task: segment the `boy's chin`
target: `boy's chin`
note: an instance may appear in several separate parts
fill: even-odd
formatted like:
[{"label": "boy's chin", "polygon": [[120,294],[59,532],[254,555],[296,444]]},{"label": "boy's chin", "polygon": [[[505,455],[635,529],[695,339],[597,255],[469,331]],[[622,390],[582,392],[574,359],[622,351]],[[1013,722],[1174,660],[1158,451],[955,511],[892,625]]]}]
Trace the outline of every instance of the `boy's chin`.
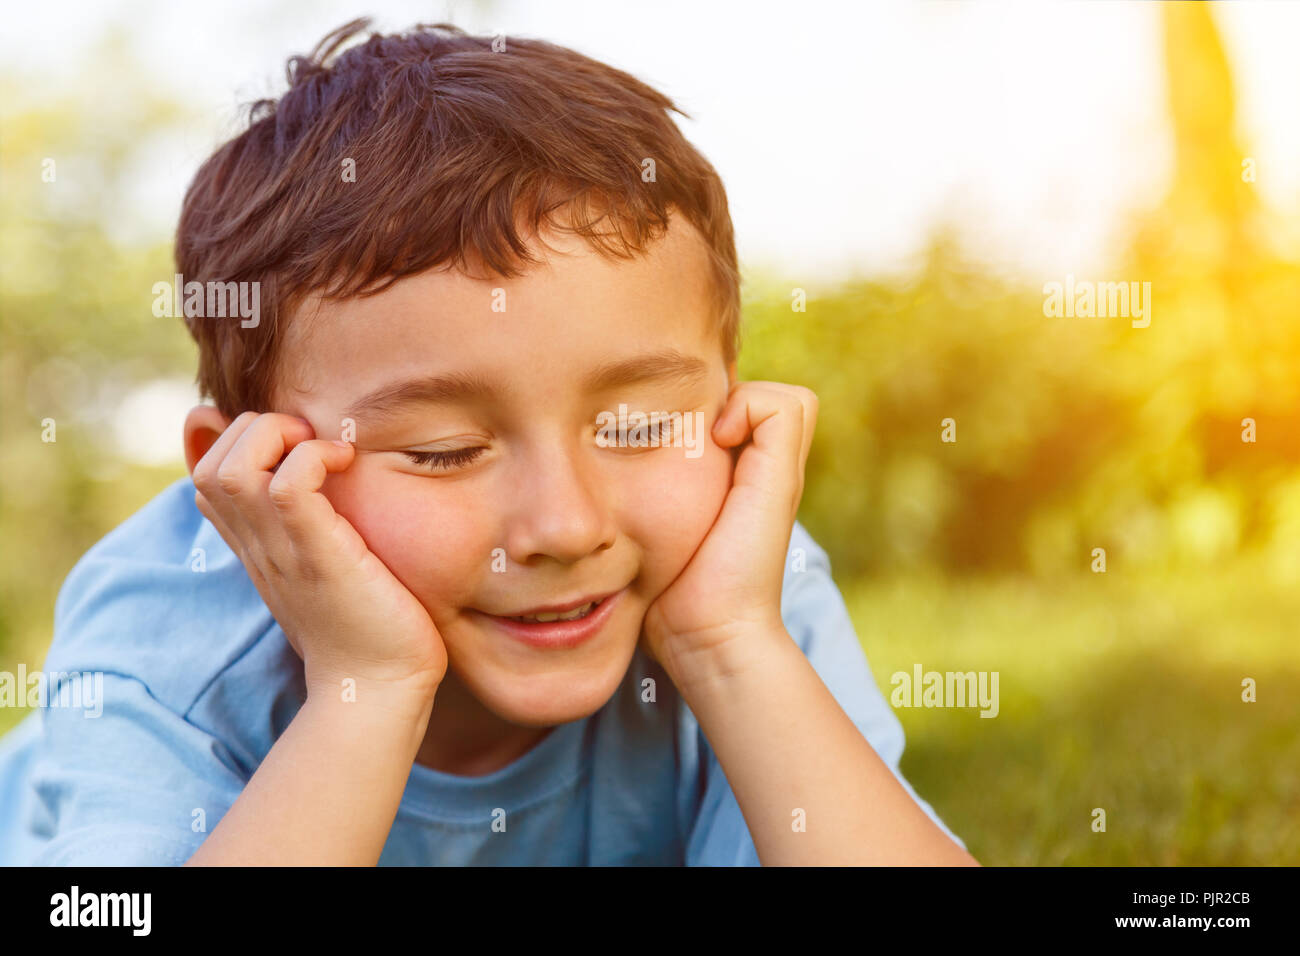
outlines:
[{"label": "boy's chin", "polygon": [[583,719],[599,711],[619,689],[627,672],[628,661],[614,661],[597,673],[586,670],[582,672],[561,668],[537,676],[493,675],[486,681],[471,683],[471,690],[484,706],[512,724],[528,727],[550,727]]}]

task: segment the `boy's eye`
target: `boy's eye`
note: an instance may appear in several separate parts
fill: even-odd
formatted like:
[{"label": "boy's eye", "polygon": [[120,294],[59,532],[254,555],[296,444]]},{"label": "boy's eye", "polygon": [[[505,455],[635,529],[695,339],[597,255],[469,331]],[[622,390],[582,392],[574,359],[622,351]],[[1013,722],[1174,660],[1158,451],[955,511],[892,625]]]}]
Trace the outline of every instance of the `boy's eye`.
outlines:
[{"label": "boy's eye", "polygon": [[673,425],[670,419],[648,421],[645,426],[638,428],[630,428],[616,432],[620,444],[629,444],[632,440],[648,442],[649,448],[671,443],[673,436]]},{"label": "boy's eye", "polygon": [[434,471],[445,470],[465,466],[480,456],[486,450],[482,445],[450,451],[407,451],[401,452],[414,463]]},{"label": "boy's eye", "polygon": [[599,443],[606,447],[627,448],[649,448],[662,447],[673,444],[676,434],[676,422],[669,416],[647,416],[647,421],[623,428],[612,428],[603,432],[598,422],[597,427]]}]

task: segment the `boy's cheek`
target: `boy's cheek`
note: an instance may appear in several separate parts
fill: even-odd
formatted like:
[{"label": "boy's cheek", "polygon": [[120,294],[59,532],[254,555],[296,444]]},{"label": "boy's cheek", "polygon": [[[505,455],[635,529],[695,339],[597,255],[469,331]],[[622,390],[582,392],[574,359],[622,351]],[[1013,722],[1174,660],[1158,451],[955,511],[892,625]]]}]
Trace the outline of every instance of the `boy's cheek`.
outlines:
[{"label": "boy's cheek", "polygon": [[[376,470],[372,475],[362,471],[329,476],[322,490],[333,506],[358,532],[368,547],[432,613],[438,606],[454,606],[468,598],[467,588],[475,578],[470,572],[479,565],[486,567],[491,550],[476,542],[472,517],[476,512],[473,508],[441,506],[437,497],[408,476],[388,474]],[[482,551],[482,562],[474,559]]]},{"label": "boy's cheek", "polygon": [[624,519],[643,548],[646,581],[657,594],[681,572],[710,530],[721,509],[731,485],[733,465],[731,453],[710,443],[700,458],[673,461],[661,471],[651,476],[644,487],[627,499],[635,503]]}]

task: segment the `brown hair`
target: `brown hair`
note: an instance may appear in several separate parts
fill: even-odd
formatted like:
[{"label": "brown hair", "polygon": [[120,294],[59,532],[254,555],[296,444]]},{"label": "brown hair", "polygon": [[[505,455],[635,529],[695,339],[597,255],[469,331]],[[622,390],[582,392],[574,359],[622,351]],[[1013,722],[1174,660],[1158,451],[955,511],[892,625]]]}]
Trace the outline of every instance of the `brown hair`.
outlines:
[{"label": "brown hair", "polygon": [[[269,409],[277,351],[286,319],[310,293],[339,297],[377,293],[399,279],[448,262],[467,270],[473,260],[509,279],[534,261],[516,226],[577,232],[603,256],[629,259],[666,230],[670,208],[679,210],[701,234],[708,249],[715,306],[725,358],[731,362],[739,350],[739,274],[725,190],[715,170],[684,137],[667,112],[688,116],[668,98],[626,73],[549,42],[509,37],[504,52],[493,52],[493,37],[472,36],[450,24],[420,25],[404,35],[374,35],[339,54],[339,48],[371,23],[360,18],[329,34],[309,57],[293,56],[287,63],[289,90],[278,100],[260,100],[249,106],[248,129],[219,148],[200,168],[185,197],[176,235],[175,260],[186,281],[260,282],[260,321],[253,329],[227,319],[185,318],[199,349],[198,385],[226,416]],[[642,181],[643,161],[654,160],[654,182]],[[347,159],[355,161],[355,181],[346,181],[342,171]],[[564,209],[571,227],[557,222],[551,213]]]}]

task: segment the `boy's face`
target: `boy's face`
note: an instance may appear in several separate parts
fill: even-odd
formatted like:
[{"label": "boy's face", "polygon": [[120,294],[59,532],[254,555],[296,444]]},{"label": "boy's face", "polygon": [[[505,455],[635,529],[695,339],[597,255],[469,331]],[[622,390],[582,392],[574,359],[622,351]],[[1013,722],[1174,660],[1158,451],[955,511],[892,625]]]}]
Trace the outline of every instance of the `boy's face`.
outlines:
[{"label": "boy's face", "polygon": [[[726,364],[711,307],[703,241],[686,220],[674,215],[669,233],[640,258],[604,259],[579,237],[545,235],[555,254],[534,243],[533,252],[546,259],[522,277],[478,279],[443,269],[404,279],[375,297],[307,303],[287,332],[274,408],[307,419],[321,438],[347,437],[345,418],[355,421],[356,460],[346,472],[328,477],[323,491],[374,552],[428,610],[447,647],[451,669],[487,708],[516,725],[547,726],[588,716],[607,701],[626,672],[648,607],[686,565],[715,520],[731,483],[732,456],[709,437],[735,374]],[[680,412],[691,430],[662,447],[604,447],[598,439],[601,412],[618,415],[620,403],[632,412]],[[505,619],[608,594],[588,625],[520,624]]]}]

